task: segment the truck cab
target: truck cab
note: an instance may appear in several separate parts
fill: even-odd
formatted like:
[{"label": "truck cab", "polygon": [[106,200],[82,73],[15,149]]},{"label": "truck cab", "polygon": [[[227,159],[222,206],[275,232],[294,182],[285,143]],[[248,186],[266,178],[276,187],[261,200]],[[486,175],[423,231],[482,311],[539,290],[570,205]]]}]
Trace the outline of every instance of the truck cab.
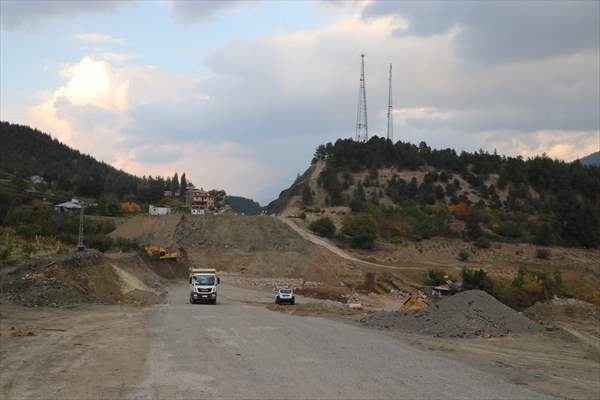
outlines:
[{"label": "truck cab", "polygon": [[190,289],[190,295],[189,300],[192,305],[198,302],[203,302],[211,304],[216,304],[217,300],[217,287],[220,282],[220,279],[217,275],[215,269],[191,269],[189,277]]}]

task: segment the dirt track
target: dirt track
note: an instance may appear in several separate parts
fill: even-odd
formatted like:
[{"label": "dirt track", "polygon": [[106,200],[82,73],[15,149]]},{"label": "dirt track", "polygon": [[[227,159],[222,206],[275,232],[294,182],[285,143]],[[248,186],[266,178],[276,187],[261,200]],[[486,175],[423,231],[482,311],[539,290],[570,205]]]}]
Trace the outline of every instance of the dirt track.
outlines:
[{"label": "dirt track", "polygon": [[256,304],[269,301],[272,294],[223,286],[219,306],[187,304],[187,288],[185,283],[170,287],[169,302],[145,310],[116,306],[86,306],[69,310],[28,310],[2,305],[2,371],[0,381],[2,397],[8,399],[37,398],[56,399],[108,398],[113,399],[232,398],[522,398],[535,399],[544,397],[495,373],[481,371],[456,360],[442,357],[427,350],[420,350],[401,340],[344,322],[314,317],[298,317],[266,310]]}]

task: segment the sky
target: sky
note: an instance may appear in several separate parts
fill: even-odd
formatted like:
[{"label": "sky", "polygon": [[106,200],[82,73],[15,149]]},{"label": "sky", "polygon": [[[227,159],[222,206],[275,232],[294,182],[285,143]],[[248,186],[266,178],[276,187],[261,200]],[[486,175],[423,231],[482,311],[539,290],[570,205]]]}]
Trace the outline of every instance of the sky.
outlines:
[{"label": "sky", "polygon": [[265,203],[273,199],[307,168],[317,145],[354,136],[360,69],[360,54],[365,53],[366,87],[370,135],[385,136],[389,63],[393,64],[394,139],[416,143],[426,141],[431,147],[473,151],[481,149],[506,155],[530,157],[543,154],[570,162],[600,149],[600,1],[591,1],[297,1],[32,1],[0,0],[0,120],[32,126],[81,151],[136,175],[171,176],[177,171],[204,189],[218,188]]}]

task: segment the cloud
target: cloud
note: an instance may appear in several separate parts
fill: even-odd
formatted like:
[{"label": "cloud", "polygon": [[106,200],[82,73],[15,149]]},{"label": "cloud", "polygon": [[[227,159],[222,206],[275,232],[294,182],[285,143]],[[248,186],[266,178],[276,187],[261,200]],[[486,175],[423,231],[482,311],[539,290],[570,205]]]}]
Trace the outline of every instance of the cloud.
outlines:
[{"label": "cloud", "polygon": [[84,14],[113,12],[124,3],[114,0],[28,0],[8,1],[0,1],[0,24],[2,29],[11,30],[25,30],[36,29],[42,24],[53,18],[75,17]]},{"label": "cloud", "polygon": [[[40,94],[42,100],[40,104],[29,109],[26,118],[28,123],[50,133],[67,144],[135,174],[171,176],[175,171],[184,172],[196,184],[212,188],[224,188],[231,192],[253,196],[261,194],[278,175],[239,143],[228,139],[216,137],[210,142],[195,133],[192,127],[182,133],[183,125],[193,123],[187,120],[184,124],[176,119],[182,116],[179,108],[187,104],[195,104],[206,97],[197,89],[201,78],[171,74],[151,66],[128,65],[117,67],[106,61],[87,57],[64,69],[60,74],[65,80],[64,85],[53,91]],[[149,108],[155,116],[152,125],[141,124],[135,117]]]},{"label": "cloud", "polygon": [[240,0],[203,1],[194,1],[174,0],[172,3],[173,11],[176,17],[181,21],[189,23],[207,19],[220,12],[227,9],[231,10],[247,2],[246,1]]},{"label": "cloud", "polygon": [[567,51],[497,63],[468,63],[459,49],[465,37],[458,28],[426,35],[393,34],[409,25],[401,16],[382,16],[342,18],[316,30],[265,36],[257,39],[232,42],[207,55],[204,62],[209,71],[206,76],[175,74],[157,67],[128,64],[126,57],[87,57],[63,70],[64,85],[43,95],[40,104],[30,109],[28,123],[52,133],[67,143],[134,173],[167,175],[185,171],[195,184],[207,187],[221,187],[232,193],[268,200],[293,181],[296,174],[306,168],[317,144],[353,136],[361,52],[366,52],[367,95],[371,135],[384,133],[387,102],[387,70],[390,62],[394,64],[395,139],[417,143],[424,140],[434,147],[450,147],[460,150],[497,149],[502,153],[529,156],[544,153],[570,161],[592,151],[600,126],[600,60],[597,50]]},{"label": "cloud", "polygon": [[369,18],[393,15],[408,19],[409,27],[395,30],[394,34],[401,36],[408,35],[425,36],[442,35],[453,29],[457,29],[460,33],[461,38],[456,44],[458,52],[465,57],[490,63],[543,58],[588,51],[597,51],[600,46],[600,2],[583,0],[553,1],[485,1],[481,2],[463,1],[375,1],[368,4],[363,11],[363,17]]},{"label": "cloud", "polygon": [[115,37],[109,35],[97,33],[84,33],[82,34],[76,34],[73,36],[77,39],[88,42],[97,43],[107,43],[120,44],[124,42],[124,39]]}]

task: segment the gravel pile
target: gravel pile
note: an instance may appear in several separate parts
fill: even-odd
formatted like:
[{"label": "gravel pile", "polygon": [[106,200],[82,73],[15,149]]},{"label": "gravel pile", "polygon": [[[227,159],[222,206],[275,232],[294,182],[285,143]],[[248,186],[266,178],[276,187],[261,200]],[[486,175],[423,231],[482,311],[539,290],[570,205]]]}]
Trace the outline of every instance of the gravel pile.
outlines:
[{"label": "gravel pile", "polygon": [[544,331],[543,327],[520,313],[506,306],[485,292],[477,290],[470,290],[447,298],[422,310],[409,311],[405,314],[398,312],[380,312],[361,318],[361,324],[379,329],[386,329],[439,337],[496,337],[522,333]]}]

